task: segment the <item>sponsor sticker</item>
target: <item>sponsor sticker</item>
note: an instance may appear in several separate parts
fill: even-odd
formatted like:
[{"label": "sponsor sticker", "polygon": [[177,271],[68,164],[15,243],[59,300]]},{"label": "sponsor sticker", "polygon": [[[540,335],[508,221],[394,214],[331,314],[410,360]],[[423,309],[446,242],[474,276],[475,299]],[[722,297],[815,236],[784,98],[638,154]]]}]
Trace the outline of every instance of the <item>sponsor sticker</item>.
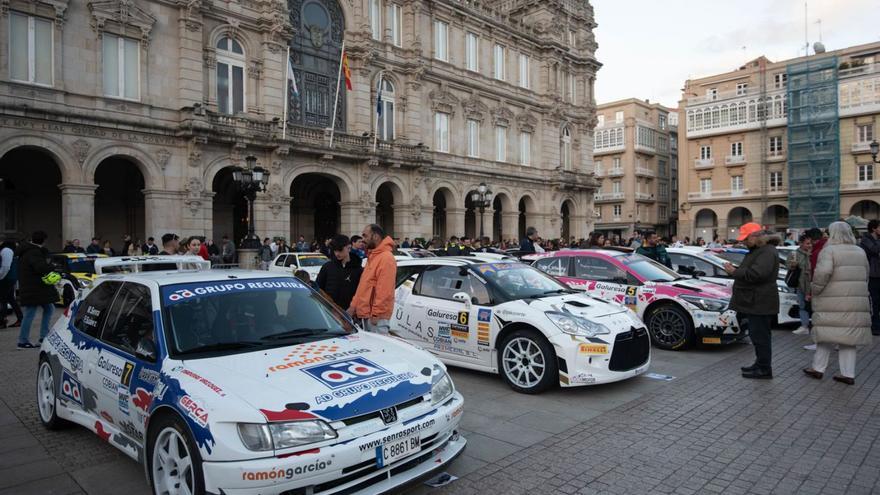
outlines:
[{"label": "sponsor sticker", "polygon": [[132,401],[136,408],[145,413],[148,411],[153,399],[153,395],[145,389],[138,387],[136,390]]},{"label": "sponsor sticker", "polygon": [[457,323],[460,325],[468,325],[469,319],[469,312],[467,311],[459,311],[457,319]]},{"label": "sponsor sticker", "polygon": [[477,318],[478,322],[485,322],[487,323],[491,321],[492,310],[488,309],[480,309],[478,312]]},{"label": "sponsor sticker", "polygon": [[335,390],[331,393],[319,395],[315,399],[316,404],[320,404],[331,401],[335,398],[342,398],[353,395],[359,394],[366,391],[380,388],[400,382],[412,380],[418,377],[414,372],[407,372],[389,376],[382,377],[366,382],[359,383]]},{"label": "sponsor sticker", "polygon": [[193,284],[178,284],[162,288],[163,299],[166,305],[171,305],[183,302],[196,297],[228,293],[275,290],[280,289],[293,289],[304,290],[308,288],[296,278],[278,278],[276,279],[269,279],[233,282],[209,282]]},{"label": "sponsor sticker", "polygon": [[194,399],[188,395],[183,395],[178,401],[180,406],[192,420],[202,427],[206,427],[208,420],[208,412]]},{"label": "sponsor sticker", "polygon": [[628,286],[626,290],[626,295],[629,296],[636,296],[637,288],[638,287],[632,286]]},{"label": "sponsor sticker", "polygon": [[221,388],[209,380],[188,369],[181,369],[181,374],[185,375],[197,381],[213,391],[222,397],[226,395]]},{"label": "sponsor sticker", "polygon": [[319,459],[311,463],[299,466],[282,468],[273,468],[268,470],[254,471],[246,470],[242,471],[242,480],[247,481],[261,481],[284,480],[289,480],[295,477],[312,473],[317,473],[323,471],[332,465],[332,459],[324,460]]},{"label": "sponsor sticker", "polygon": [[118,407],[120,411],[126,415],[130,415],[130,407],[129,405],[131,396],[130,395],[127,386],[120,384],[117,387],[117,391]]},{"label": "sponsor sticker", "polygon": [[374,363],[362,357],[357,357],[335,362],[305,368],[301,370],[329,388],[333,390],[391,375],[389,371]]},{"label": "sponsor sticker", "polygon": [[82,389],[80,383],[66,370],[62,370],[61,389],[61,396],[82,406]]},{"label": "sponsor sticker", "polygon": [[606,344],[581,343],[579,346],[579,354],[599,355],[608,353],[608,348]]},{"label": "sponsor sticker", "polygon": [[83,364],[82,360],[61,338],[57,333],[53,332],[47,337],[47,340],[57,351],[60,357],[67,361],[70,366],[70,369],[76,372],[81,372],[83,369]]},{"label": "sponsor sticker", "polygon": [[427,311],[427,317],[434,318],[439,320],[458,321],[459,315],[454,312],[450,311],[445,311],[429,308]]},{"label": "sponsor sticker", "polygon": [[295,346],[291,353],[284,358],[284,363],[279,364],[269,367],[267,371],[274,372],[316,364],[328,361],[334,361],[345,357],[358,355],[370,352],[368,349],[354,349],[346,351],[338,351],[338,346],[329,346],[323,345],[311,344],[307,346],[303,345]]},{"label": "sponsor sticker", "polygon": [[101,352],[98,357],[96,364],[97,371],[102,375],[113,380],[117,383],[126,387],[130,386],[131,376],[134,370],[134,364],[110,352]]},{"label": "sponsor sticker", "polygon": [[572,375],[570,379],[570,383],[574,384],[575,383],[590,384],[596,382],[596,378],[591,374],[587,373],[577,373],[579,374]]},{"label": "sponsor sticker", "polygon": [[489,346],[490,334],[490,324],[488,323],[479,322],[477,326],[477,341],[478,345],[483,346]]},{"label": "sponsor sticker", "polygon": [[138,379],[149,384],[149,385],[154,386],[158,383],[160,375],[157,371],[152,370],[142,367],[138,373]]},{"label": "sponsor sticker", "polygon": [[703,337],[702,339],[702,343],[707,344],[721,344],[721,338],[719,337]]},{"label": "sponsor sticker", "polygon": [[469,327],[466,325],[454,324],[450,324],[450,328],[452,337],[459,339],[467,340],[469,336]]}]

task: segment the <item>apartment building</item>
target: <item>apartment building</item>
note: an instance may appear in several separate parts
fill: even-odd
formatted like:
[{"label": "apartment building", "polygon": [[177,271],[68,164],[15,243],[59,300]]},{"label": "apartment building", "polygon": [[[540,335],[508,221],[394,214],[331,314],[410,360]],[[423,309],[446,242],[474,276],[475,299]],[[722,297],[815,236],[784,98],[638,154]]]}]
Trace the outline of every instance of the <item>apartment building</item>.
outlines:
[{"label": "apartment building", "polygon": [[652,229],[665,236],[675,234],[673,187],[673,165],[677,168],[676,111],[648,101],[632,98],[598,105],[596,110],[597,122],[593,140],[595,175],[603,181],[595,196],[596,231],[628,237],[636,230]]},{"label": "apartment building", "polygon": [[825,225],[838,218],[856,215],[869,219],[880,217],[880,186],[868,144],[875,139],[880,105],[880,43],[870,43],[827,52],[776,62],[760,57],[733,71],[686,81],[680,106],[679,140],[682,146],[680,180],[681,199],[679,225],[681,234],[708,239],[717,236],[733,238],[742,224],[755,221],[779,231],[791,228],[799,229]]}]

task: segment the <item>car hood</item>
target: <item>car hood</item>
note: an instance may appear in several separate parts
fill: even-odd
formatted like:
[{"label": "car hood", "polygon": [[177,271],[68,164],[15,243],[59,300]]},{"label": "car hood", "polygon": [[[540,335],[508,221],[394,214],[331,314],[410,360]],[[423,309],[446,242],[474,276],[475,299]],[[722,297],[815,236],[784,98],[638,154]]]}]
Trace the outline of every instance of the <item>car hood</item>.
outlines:
[{"label": "car hood", "polygon": [[672,282],[656,283],[657,292],[669,291],[675,295],[701,295],[699,296],[719,299],[730,299],[732,290],[728,287],[719,283],[700,279],[683,279]]},{"label": "car hood", "polygon": [[500,306],[497,315],[503,319],[515,320],[514,316],[525,315],[525,311],[543,313],[548,311],[567,312],[590,320],[606,322],[610,320],[615,321],[619,320],[629,326],[630,322],[628,309],[620,305],[600,300],[582,293],[532,299],[520,300]]},{"label": "car hood", "polygon": [[261,412],[270,421],[316,418],[335,421],[370,413],[429,394],[436,366],[441,366],[437,360],[425,352],[392,338],[360,332],[356,334],[304,344],[285,346],[267,350],[210,358],[183,361],[183,370],[177,370],[195,381],[213,384],[227,394],[233,394]]}]

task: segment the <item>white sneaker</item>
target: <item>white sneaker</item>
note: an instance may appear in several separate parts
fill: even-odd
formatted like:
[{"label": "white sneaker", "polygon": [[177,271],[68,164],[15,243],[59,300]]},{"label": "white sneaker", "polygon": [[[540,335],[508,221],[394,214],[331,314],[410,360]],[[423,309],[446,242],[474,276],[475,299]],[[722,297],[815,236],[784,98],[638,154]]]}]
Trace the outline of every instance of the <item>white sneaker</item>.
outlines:
[{"label": "white sneaker", "polygon": [[809,344],[802,347],[806,350],[810,350],[815,351],[817,348],[816,344]]},{"label": "white sneaker", "polygon": [[802,326],[792,332],[795,335],[808,335],[810,330],[806,327]]}]

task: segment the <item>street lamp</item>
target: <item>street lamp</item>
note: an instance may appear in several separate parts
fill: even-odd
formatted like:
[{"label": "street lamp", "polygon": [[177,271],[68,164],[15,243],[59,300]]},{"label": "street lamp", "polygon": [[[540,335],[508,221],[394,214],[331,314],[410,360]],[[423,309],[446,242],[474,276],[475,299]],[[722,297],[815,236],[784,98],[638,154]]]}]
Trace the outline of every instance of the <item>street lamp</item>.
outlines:
[{"label": "street lamp", "polygon": [[877,158],[878,154],[879,151],[880,153],[880,144],[876,139],[871,142],[869,146],[872,157],[872,161],[875,163],[880,163]]},{"label": "street lamp", "polygon": [[484,213],[485,209],[491,206],[493,193],[487,184],[481,181],[476,191],[471,192],[471,200],[473,205],[479,208],[480,216],[480,241],[484,236]]},{"label": "street lamp", "polygon": [[264,191],[268,183],[270,172],[257,165],[255,156],[249,156],[245,158],[246,163],[246,167],[235,167],[232,173],[234,181],[242,194],[248,201],[248,232],[246,237],[242,241],[241,248],[246,249],[259,249],[261,245],[260,240],[255,234],[254,204],[257,192]]}]

